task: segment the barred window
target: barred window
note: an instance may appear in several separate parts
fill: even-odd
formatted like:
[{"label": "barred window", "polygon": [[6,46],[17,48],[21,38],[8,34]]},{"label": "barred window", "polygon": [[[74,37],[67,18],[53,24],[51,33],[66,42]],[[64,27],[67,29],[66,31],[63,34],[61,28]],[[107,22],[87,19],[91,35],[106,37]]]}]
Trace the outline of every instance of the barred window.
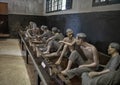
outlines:
[{"label": "barred window", "polygon": [[70,9],[72,8],[72,0],[46,0],[46,13],[58,11]]},{"label": "barred window", "polygon": [[120,0],[93,0],[93,2],[92,6],[99,6],[106,5],[115,4],[119,4],[120,2]]}]

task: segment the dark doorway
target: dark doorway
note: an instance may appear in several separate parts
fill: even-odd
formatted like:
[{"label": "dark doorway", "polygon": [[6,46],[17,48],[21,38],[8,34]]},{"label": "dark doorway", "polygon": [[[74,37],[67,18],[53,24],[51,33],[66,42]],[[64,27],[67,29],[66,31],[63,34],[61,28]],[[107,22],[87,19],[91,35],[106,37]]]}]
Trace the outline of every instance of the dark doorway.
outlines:
[{"label": "dark doorway", "polygon": [[4,36],[2,37],[7,36],[9,35],[8,22],[8,3],[6,3],[0,2],[0,37]]}]

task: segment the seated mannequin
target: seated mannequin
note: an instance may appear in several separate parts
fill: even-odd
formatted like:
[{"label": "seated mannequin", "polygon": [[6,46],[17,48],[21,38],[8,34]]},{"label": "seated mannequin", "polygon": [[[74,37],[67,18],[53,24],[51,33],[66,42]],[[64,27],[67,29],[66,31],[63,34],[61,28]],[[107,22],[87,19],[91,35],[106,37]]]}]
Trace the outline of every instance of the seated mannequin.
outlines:
[{"label": "seated mannequin", "polygon": [[[61,72],[63,74],[69,77],[69,78],[73,78],[74,76],[78,76],[82,74],[83,72],[88,71],[89,71],[96,68],[99,62],[98,58],[98,54],[97,50],[93,45],[88,43],[88,42],[85,41],[86,35],[87,34],[82,33],[78,33],[76,37],[76,44],[81,48],[79,49],[78,50],[82,49],[81,50],[82,53],[83,51],[83,54],[79,54],[77,50],[74,50],[72,52],[70,56],[69,57],[68,65],[67,65],[66,69]],[[79,67],[72,69],[70,69],[73,63],[77,63]],[[86,57],[86,60],[82,58]]]},{"label": "seated mannequin", "polygon": [[46,40],[52,36],[53,36],[52,32],[49,30],[48,30],[47,26],[42,25],[41,27],[41,31],[42,31],[44,32],[40,35],[38,35],[36,39],[38,40],[33,41],[31,42],[41,44],[42,43],[46,43]]},{"label": "seated mannequin", "polygon": [[62,40],[63,40],[64,36],[63,36],[59,33],[57,28],[55,27],[52,28],[52,32],[54,35],[47,40],[47,50],[43,53],[46,54],[50,53],[51,48],[52,49],[57,50],[60,46],[60,45],[59,41]]},{"label": "seated mannequin", "polygon": [[30,21],[28,26],[26,26],[25,31],[26,29],[25,36],[27,39],[28,39],[30,35],[29,34],[29,30],[32,29],[33,25],[34,22]]},{"label": "seated mannequin", "polygon": [[36,40],[37,36],[41,35],[40,34],[40,30],[37,26],[36,23],[32,22],[31,21],[32,27],[31,25],[32,28],[30,30],[30,27],[27,31],[27,36],[29,39],[29,45],[32,46],[33,46],[32,41],[35,40]]},{"label": "seated mannequin", "polygon": [[32,25],[31,27],[33,28],[28,29],[27,32],[29,38],[34,38],[38,35],[40,35],[40,31],[36,24],[37,23],[32,22],[31,21]]},{"label": "seated mannequin", "polygon": [[[53,52],[48,54],[44,54],[44,57],[50,58],[54,58],[59,56],[61,54],[62,46],[63,48],[63,43],[59,43],[60,45],[56,52]],[[65,37],[64,36],[60,31],[58,28],[58,33],[61,37],[61,38]],[[63,40],[64,39],[62,39],[62,40]]]},{"label": "seated mannequin", "polygon": [[55,64],[59,65],[61,63],[62,59],[66,52],[67,54],[68,50],[71,51],[72,51],[73,48],[74,50],[75,38],[73,36],[73,31],[71,29],[67,29],[66,31],[67,35],[67,37],[66,37],[61,41],[59,41],[61,44],[60,48],[58,49],[57,54],[59,54],[61,48],[63,45],[63,49],[60,56],[56,62]]},{"label": "seated mannequin", "polygon": [[42,39],[42,41],[46,43],[46,40],[54,35],[52,33],[48,28],[48,27],[43,25],[42,27],[41,25],[41,29],[43,32],[43,34],[38,37],[41,39]]},{"label": "seated mannequin", "polygon": [[120,79],[118,76],[120,76],[120,70],[117,70],[120,66],[119,67],[120,63],[120,56],[118,50],[120,49],[120,45],[117,43],[113,43],[115,42],[111,43],[110,44],[108,48],[108,54],[112,55],[111,56],[111,58],[107,64],[104,70],[99,72],[95,72],[95,71],[87,73],[83,73],[82,76],[82,85],[119,85],[120,83],[118,79]]},{"label": "seated mannequin", "polygon": [[41,26],[41,30],[43,31],[43,34],[39,35],[39,39],[33,43],[35,43],[38,44],[34,46],[35,48],[35,50],[38,57],[40,53],[41,52],[39,52],[41,47],[42,48],[43,48],[47,41],[47,39],[48,39],[53,36],[52,32],[49,30],[48,30],[47,26],[43,26],[45,25]]}]

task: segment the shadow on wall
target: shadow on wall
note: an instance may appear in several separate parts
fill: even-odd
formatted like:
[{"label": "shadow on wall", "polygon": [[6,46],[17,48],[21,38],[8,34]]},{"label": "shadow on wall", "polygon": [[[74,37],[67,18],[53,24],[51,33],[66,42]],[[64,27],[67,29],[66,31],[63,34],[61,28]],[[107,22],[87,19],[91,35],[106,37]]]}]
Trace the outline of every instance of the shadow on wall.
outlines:
[{"label": "shadow on wall", "polygon": [[74,31],[74,36],[77,36],[75,35],[81,31],[81,20],[80,20],[78,15],[71,15],[73,16],[68,15],[66,19],[65,29],[70,28]]},{"label": "shadow on wall", "polygon": [[105,12],[96,12],[86,13],[70,14],[57,15],[47,16],[46,19],[48,27],[52,27],[55,26],[61,29],[62,33],[66,34],[65,33],[66,29],[69,28],[73,29],[75,34],[75,35],[80,32],[83,32],[87,34],[87,37],[88,41],[94,44],[95,44],[98,49],[99,50],[106,53],[107,47],[110,42],[116,42],[120,43],[119,35],[120,33],[120,11],[109,11]]},{"label": "shadow on wall", "polygon": [[98,41],[96,42],[89,42],[91,43],[97,47],[95,48],[99,49],[97,50],[106,54],[108,54],[108,51],[107,50],[110,43],[111,42],[106,42]]},{"label": "shadow on wall", "polygon": [[46,18],[47,24],[49,28],[55,27],[55,26],[59,28],[64,35],[66,34],[65,31],[66,33],[66,29],[70,28],[74,31],[74,35],[75,35],[79,32],[81,31],[81,23],[79,22],[81,22],[79,18],[79,15],[75,14],[68,14],[64,15],[59,15],[47,16]]}]

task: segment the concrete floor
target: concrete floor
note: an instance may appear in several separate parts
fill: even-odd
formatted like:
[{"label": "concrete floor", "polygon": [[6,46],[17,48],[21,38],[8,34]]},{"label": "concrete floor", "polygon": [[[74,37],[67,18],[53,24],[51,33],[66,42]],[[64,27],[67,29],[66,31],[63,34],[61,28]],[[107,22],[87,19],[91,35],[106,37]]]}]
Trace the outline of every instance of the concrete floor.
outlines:
[{"label": "concrete floor", "polygon": [[25,64],[25,63],[23,59],[19,45],[19,43],[17,39],[4,39],[0,40],[0,85],[31,85],[31,84],[28,74]]}]

